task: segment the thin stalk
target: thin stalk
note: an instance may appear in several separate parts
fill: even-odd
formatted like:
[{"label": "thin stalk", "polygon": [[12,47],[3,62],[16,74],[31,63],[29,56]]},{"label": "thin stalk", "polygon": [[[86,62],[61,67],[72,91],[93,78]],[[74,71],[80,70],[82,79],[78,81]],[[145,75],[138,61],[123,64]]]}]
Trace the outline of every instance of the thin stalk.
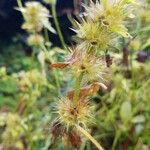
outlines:
[{"label": "thin stalk", "polygon": [[91,136],[88,132],[81,127],[77,125],[76,124],[76,128],[90,140],[98,149],[99,150],[104,150],[100,144]]},{"label": "thin stalk", "polygon": [[79,98],[80,92],[80,87],[83,76],[83,74],[80,74],[80,76],[76,78],[75,87],[73,98],[73,103],[75,107],[77,103]]},{"label": "thin stalk", "polygon": [[115,150],[116,146],[117,143],[120,136],[121,132],[122,131],[118,130],[115,136],[112,147],[112,150]]},{"label": "thin stalk", "polygon": [[59,24],[57,17],[56,8],[56,4],[52,4],[52,14],[54,21],[57,32],[60,39],[60,43],[61,41],[62,46],[64,49],[68,50],[65,43],[61,30]]},{"label": "thin stalk", "polygon": [[21,8],[23,7],[21,0],[17,0],[17,3],[20,9]]},{"label": "thin stalk", "polygon": [[[21,9],[22,7],[23,9],[23,5],[21,0],[17,0],[18,7]],[[21,12],[24,19],[25,19],[25,17],[22,11]]]},{"label": "thin stalk", "polygon": [[44,44],[41,44],[40,46],[41,48],[44,52],[47,58],[52,62],[52,61],[48,52],[47,49]]},{"label": "thin stalk", "polygon": [[129,54],[130,54],[130,65],[131,73],[131,77],[132,79],[133,67],[133,52],[131,50]]},{"label": "thin stalk", "polygon": [[[54,69],[56,68],[52,69],[53,73],[56,83],[58,91],[59,96],[60,94],[60,85],[57,73],[56,69]],[[46,56],[50,61],[51,62],[53,63],[53,61],[48,52],[45,46],[44,46],[42,43],[41,48],[44,52],[46,55]]]},{"label": "thin stalk", "polygon": [[45,27],[44,30],[44,34],[46,42],[47,43],[49,44],[50,42],[49,38],[48,31]]}]

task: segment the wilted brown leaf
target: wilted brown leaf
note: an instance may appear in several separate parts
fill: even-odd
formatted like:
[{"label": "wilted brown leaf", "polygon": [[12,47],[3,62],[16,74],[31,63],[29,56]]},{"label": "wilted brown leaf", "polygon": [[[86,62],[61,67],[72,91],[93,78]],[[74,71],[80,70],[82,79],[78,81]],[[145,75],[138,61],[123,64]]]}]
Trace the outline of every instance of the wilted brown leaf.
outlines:
[{"label": "wilted brown leaf", "polygon": [[81,137],[79,133],[80,132],[78,132],[74,130],[75,131],[71,131],[67,136],[68,138],[68,142],[74,147],[78,149],[79,149],[79,148],[81,144]]},{"label": "wilted brown leaf", "polygon": [[[88,96],[95,94],[97,92],[99,92],[97,91],[101,88],[105,90],[107,90],[107,87],[102,83],[94,82],[96,83],[94,83],[90,85],[88,85],[80,89],[80,96],[79,94],[80,99],[83,99]],[[69,91],[67,94],[67,95],[69,99],[73,99],[74,91],[72,90],[73,91]]]},{"label": "wilted brown leaf", "polygon": [[51,64],[51,67],[58,68],[62,69],[68,66],[70,64],[65,62],[63,63],[61,63]]},{"label": "wilted brown leaf", "polygon": [[54,63],[56,64],[50,64],[51,67],[58,68],[62,69],[68,66],[68,65],[72,65],[73,64],[79,59],[80,59],[80,53],[76,50],[74,51],[73,52],[64,62]]}]

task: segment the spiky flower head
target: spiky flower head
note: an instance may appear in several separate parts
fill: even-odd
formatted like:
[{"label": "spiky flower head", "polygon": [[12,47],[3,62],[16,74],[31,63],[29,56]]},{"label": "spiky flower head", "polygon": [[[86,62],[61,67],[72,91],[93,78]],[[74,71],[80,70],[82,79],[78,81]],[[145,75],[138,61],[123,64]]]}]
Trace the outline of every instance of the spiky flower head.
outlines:
[{"label": "spiky flower head", "polygon": [[77,36],[81,39],[86,42],[87,47],[91,46],[95,46],[99,50],[108,50],[108,48],[114,47],[115,44],[118,37],[122,36],[126,38],[127,38],[131,37],[126,27],[127,23],[126,21],[131,14],[133,15],[131,9],[127,9],[131,7],[133,2],[133,0],[119,0],[108,2],[108,0],[102,0],[101,3],[97,0],[95,4],[92,0],[89,6],[85,5],[85,11],[84,16],[85,16],[84,20],[82,17],[82,21],[81,23],[77,23],[77,29],[75,30],[77,34]]},{"label": "spiky flower head", "polygon": [[73,71],[74,76],[79,77],[82,73],[83,75],[83,80],[84,78],[87,82],[90,81],[96,81],[101,82],[105,81],[106,77],[108,73],[108,70],[106,62],[104,59],[104,58],[96,56],[97,55],[93,53],[89,53],[86,51],[82,51],[78,57],[78,59],[70,66],[72,71]]},{"label": "spiky flower head", "polygon": [[77,24],[76,29],[73,30],[77,33],[77,37],[82,40],[87,48],[92,47],[100,51],[104,51],[109,49],[110,48],[115,47],[115,44],[119,37],[122,36],[126,38],[131,38],[131,36],[128,32],[128,29],[126,28],[127,24],[127,20],[132,16],[132,17],[135,15],[133,15],[131,10],[132,2],[131,2],[127,0],[117,0],[109,2],[109,0],[102,0],[101,3],[97,0],[96,3],[95,3],[91,1],[89,6],[85,5],[84,6],[85,10],[84,14],[84,18],[82,18],[80,23],[77,22]]},{"label": "spiky flower head", "polygon": [[128,8],[131,3],[129,0],[120,0],[108,2],[108,0],[102,0],[101,3],[98,1],[96,1],[96,5],[94,2],[91,2],[90,6],[84,6],[86,11],[85,12],[86,19],[89,21],[98,22],[101,27],[106,28],[106,26],[108,31],[122,35],[124,37],[130,37],[130,36],[126,27],[124,26],[126,25],[125,21],[131,12],[131,11],[128,10]]},{"label": "spiky flower head", "polygon": [[27,30],[27,31],[35,33],[36,32],[40,32],[43,28],[44,27],[48,28],[51,32],[55,32],[54,30],[51,26],[48,18],[49,14],[49,13],[48,9],[43,6],[43,5],[38,2],[28,2],[24,5],[26,6],[22,8],[20,8],[20,10],[23,14],[24,20],[25,18],[25,22],[22,26],[22,28]]},{"label": "spiky flower head", "polygon": [[109,68],[106,60],[105,57],[99,57],[96,52],[91,49],[87,50],[89,49],[85,50],[83,45],[78,45],[71,53],[66,59],[65,62],[60,63],[52,64],[52,67],[58,68],[62,68],[69,67],[72,72],[73,76],[77,78],[81,75],[82,75],[83,79],[85,79],[86,80],[82,80],[86,82],[93,81],[100,82],[105,81],[109,74]]},{"label": "spiky flower head", "polygon": [[109,46],[114,44],[116,39],[116,36],[112,33],[108,32],[107,27],[107,25],[105,24],[103,24],[103,27],[98,24],[100,23],[88,21],[83,20],[83,22],[81,24],[77,23],[78,26],[76,30],[74,30],[77,34],[78,37],[83,41],[87,48],[90,47],[95,48],[93,49],[98,49],[99,51],[102,50],[106,50]]},{"label": "spiky flower head", "polygon": [[89,104],[89,101],[85,100],[79,100],[76,106],[75,107],[73,103],[69,98],[65,97],[62,97],[59,101],[56,106],[56,111],[59,116],[59,119],[60,123],[61,123],[68,128],[71,126],[80,125],[86,127],[88,122],[90,122],[92,118],[93,107]]}]

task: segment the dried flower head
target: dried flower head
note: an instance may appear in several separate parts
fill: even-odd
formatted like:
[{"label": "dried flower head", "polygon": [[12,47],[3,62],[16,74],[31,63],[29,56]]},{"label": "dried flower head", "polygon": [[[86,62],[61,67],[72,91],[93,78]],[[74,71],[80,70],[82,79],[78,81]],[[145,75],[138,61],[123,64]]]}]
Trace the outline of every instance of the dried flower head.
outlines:
[{"label": "dried flower head", "polygon": [[126,25],[125,20],[127,19],[128,15],[127,10],[128,12],[128,10],[125,5],[124,5],[119,2],[117,3],[118,2],[111,4],[113,5],[108,5],[108,6],[105,10],[105,16],[106,20],[108,23],[108,30],[111,32],[117,33],[124,37],[130,37],[130,33],[129,35],[128,30],[125,26]]},{"label": "dried flower head", "polygon": [[74,75],[77,77],[81,74],[83,74],[84,79],[86,79],[86,81],[104,81],[106,76],[108,73],[108,69],[106,63],[106,62],[103,58],[95,56],[94,54],[92,55],[93,54],[88,54],[85,52],[83,53],[82,53],[76,62],[71,65],[71,69],[72,69]]},{"label": "dried flower head", "polygon": [[[126,27],[126,22],[125,22],[131,12],[131,11],[128,10],[128,7],[130,7],[131,3],[132,2],[123,0],[125,1],[120,0],[116,1],[111,1],[111,3],[108,2],[108,0],[102,0],[101,3],[98,1],[95,3],[91,1],[90,6],[84,6],[85,8],[85,21],[84,18],[81,24],[78,24],[78,28],[79,29],[75,30],[80,38],[85,40],[89,42],[93,42],[100,45],[103,49],[107,48],[108,45],[111,45],[110,42],[111,44],[116,37],[116,36],[120,35],[124,37],[131,37]],[[111,33],[115,33],[115,37],[114,34]]]},{"label": "dried flower head", "polygon": [[87,48],[90,47],[94,47],[98,49],[99,51],[101,50],[105,50],[111,45],[113,45],[116,39],[116,36],[114,34],[107,31],[107,26],[103,27],[102,27],[98,24],[100,23],[88,22],[84,20],[83,21],[81,24],[77,23],[78,27],[78,29],[74,30],[77,34],[78,37],[82,40],[84,44]]},{"label": "dried flower head", "polygon": [[90,106],[89,102],[86,100],[79,101],[81,100],[79,100],[76,106],[74,106],[72,101],[68,98],[66,97],[64,97],[60,99],[56,106],[56,112],[58,113],[60,122],[66,126],[68,129],[70,126],[81,125],[85,127],[86,127],[88,122],[90,122],[92,118],[92,114],[93,108],[94,107]]},{"label": "dried flower head", "polygon": [[51,65],[52,67],[61,68],[69,67],[72,71],[72,72],[75,77],[79,77],[82,74],[86,82],[91,81],[96,81],[98,82],[105,81],[105,80],[108,75],[109,68],[107,67],[107,63],[105,59],[105,58],[97,56],[97,53],[90,50],[90,51],[82,49],[82,47],[80,44],[67,58],[65,62],[61,63],[53,64]]},{"label": "dried flower head", "polygon": [[22,26],[22,28],[27,30],[27,31],[35,33],[36,32],[40,32],[43,28],[44,27],[48,28],[51,32],[55,32],[53,28],[51,26],[48,18],[49,14],[49,13],[48,9],[43,6],[38,2],[27,2],[25,6],[26,7],[20,8],[20,10],[23,14],[25,21],[25,22]]}]

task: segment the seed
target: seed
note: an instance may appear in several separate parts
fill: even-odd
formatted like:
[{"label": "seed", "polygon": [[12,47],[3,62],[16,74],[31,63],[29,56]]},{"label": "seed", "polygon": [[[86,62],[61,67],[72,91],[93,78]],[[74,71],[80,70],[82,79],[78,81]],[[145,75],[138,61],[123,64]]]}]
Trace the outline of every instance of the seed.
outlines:
[{"label": "seed", "polygon": [[83,70],[87,69],[85,67],[85,66],[82,65],[81,68]]},{"label": "seed", "polygon": [[107,26],[110,24],[106,21],[103,21],[103,23],[106,27]]},{"label": "seed", "polygon": [[99,17],[100,20],[104,20],[105,18],[105,16],[103,15]]},{"label": "seed", "polygon": [[92,45],[96,45],[98,43],[96,41],[92,41],[91,43]]}]

